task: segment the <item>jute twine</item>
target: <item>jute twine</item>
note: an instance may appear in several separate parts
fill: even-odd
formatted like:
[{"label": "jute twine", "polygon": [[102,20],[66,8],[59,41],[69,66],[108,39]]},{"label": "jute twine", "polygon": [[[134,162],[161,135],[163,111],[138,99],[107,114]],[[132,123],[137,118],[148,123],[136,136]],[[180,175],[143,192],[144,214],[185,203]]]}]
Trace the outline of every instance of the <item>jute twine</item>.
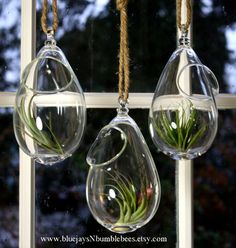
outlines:
[{"label": "jute twine", "polygon": [[43,4],[41,20],[41,26],[44,33],[46,34],[52,29],[54,33],[57,31],[59,21],[58,20],[58,13],[57,4],[57,0],[52,0],[52,4],[53,18],[53,23],[52,27],[49,27],[47,23],[48,7],[48,0],[43,0]]}]

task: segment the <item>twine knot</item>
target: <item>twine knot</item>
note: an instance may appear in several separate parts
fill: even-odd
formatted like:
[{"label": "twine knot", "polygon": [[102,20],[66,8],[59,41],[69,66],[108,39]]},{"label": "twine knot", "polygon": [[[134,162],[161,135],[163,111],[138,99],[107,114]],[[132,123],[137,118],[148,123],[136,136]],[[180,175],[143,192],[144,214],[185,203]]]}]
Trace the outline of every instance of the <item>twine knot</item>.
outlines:
[{"label": "twine knot", "polygon": [[126,8],[128,4],[128,0],[116,0],[116,4],[117,10],[121,11],[122,9]]}]

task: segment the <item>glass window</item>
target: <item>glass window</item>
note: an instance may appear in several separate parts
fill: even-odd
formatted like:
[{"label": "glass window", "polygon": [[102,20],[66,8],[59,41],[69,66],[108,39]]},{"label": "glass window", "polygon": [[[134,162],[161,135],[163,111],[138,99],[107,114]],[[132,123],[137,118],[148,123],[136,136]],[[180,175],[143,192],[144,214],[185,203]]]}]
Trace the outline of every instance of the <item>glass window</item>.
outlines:
[{"label": "glass window", "polygon": [[203,156],[195,160],[194,169],[194,194],[195,234],[195,247],[210,247],[214,248],[223,247],[234,247],[236,244],[235,232],[236,218],[235,210],[236,206],[236,170],[235,166],[236,156],[236,114],[235,110],[220,111],[218,135],[211,149]]},{"label": "glass window", "polygon": [[[46,237],[58,237],[61,239],[66,236],[71,238],[76,237],[88,237],[95,234],[99,237],[121,236],[107,230],[96,222],[90,213],[86,202],[86,198],[85,194],[87,173],[89,168],[85,161],[88,149],[96,137],[98,131],[112,119],[116,113],[116,110],[88,110],[88,123],[83,143],[73,157],[60,164],[51,167],[47,167],[40,165],[36,165],[36,248],[47,247],[52,243]],[[135,232],[122,236],[129,237],[166,237],[168,242],[164,242],[160,247],[171,247],[175,246],[176,239],[175,216],[175,169],[174,162],[163,155],[156,152],[148,133],[147,120],[148,110],[131,110],[130,114],[140,126],[143,134],[150,148],[158,170],[161,181],[162,191],[161,202],[158,210],[155,216],[148,224]],[[116,243],[116,247],[129,247],[131,243],[120,242]],[[109,243],[96,242],[96,246],[103,247],[109,246]],[[74,247],[74,242],[65,242],[63,247]],[[147,247],[155,247],[160,244],[154,243],[149,243]],[[145,244],[142,241],[134,246],[141,247]],[[54,245],[62,245],[61,242],[54,241]]]},{"label": "glass window", "polygon": [[[63,163],[50,167],[36,164],[36,248],[54,247],[54,243],[59,247],[73,247],[74,243],[69,238],[96,235],[103,237],[114,235],[98,224],[91,215],[87,206],[85,196],[85,188],[88,166],[85,161],[86,155],[99,130],[115,116],[115,110],[88,110],[88,120],[84,140],[77,152]],[[58,1],[60,25],[56,37],[59,47],[63,50],[76,74],[85,92],[117,92],[118,72],[119,27],[119,14],[116,10],[115,1],[110,0]],[[194,234],[196,247],[235,247],[234,227],[236,223],[235,212],[235,196],[236,191],[234,162],[236,161],[235,138],[235,110],[220,111],[218,135],[213,146],[209,152],[194,161],[194,211],[195,219]],[[176,46],[175,7],[175,0],[165,1],[140,0],[129,2],[129,20],[131,85],[130,92],[154,92],[160,74]],[[236,93],[236,3],[232,1],[194,0],[193,25],[193,46],[200,59],[215,73],[219,81],[221,93]],[[0,108],[1,133],[0,138],[0,185],[1,189],[0,204],[0,248],[18,247],[19,201],[19,165],[18,147],[14,138],[11,110]],[[148,110],[131,110],[130,114],[140,126],[157,166],[162,186],[162,197],[159,209],[151,222],[138,231],[127,235],[127,237],[166,237],[168,241],[159,247],[174,247],[176,242],[175,161],[157,152],[150,138],[147,125]],[[0,8],[0,91],[16,91],[20,81],[20,1],[11,1],[1,0]],[[37,52],[43,45],[45,36],[40,27],[41,8],[42,0],[37,0]],[[70,244],[59,242],[48,237],[67,238]],[[129,243],[118,243],[119,247],[129,246]],[[157,243],[149,243],[147,247],[156,247]],[[104,244],[97,242],[98,246],[104,247]],[[135,246],[143,246],[142,242]]]},{"label": "glass window", "polygon": [[236,93],[236,84],[235,82],[236,68],[235,64],[236,60],[236,48],[235,44],[236,38],[236,2],[234,1],[223,0],[219,1],[209,0],[204,0],[200,1],[194,1],[193,24],[193,42],[194,48],[203,63],[209,67],[214,72],[218,79],[221,93]]},{"label": "glass window", "polygon": [[[117,91],[118,75],[117,77],[118,65],[119,31],[119,14],[113,0],[105,0],[101,1],[93,0],[87,0],[85,1],[76,1],[58,2],[60,22],[60,26],[56,35],[59,47],[63,50],[77,75],[84,91],[109,92]],[[130,46],[131,62],[130,60],[131,82],[131,92],[149,92],[154,91],[158,78],[176,44],[175,19],[175,0],[167,1],[140,0],[140,1],[129,1],[129,26]],[[40,27],[41,5],[41,1],[38,1],[38,8],[37,29],[38,27],[37,45],[38,49],[42,46],[45,39],[45,36]]]},{"label": "glass window", "polygon": [[[101,92],[112,92],[117,91],[117,81],[119,37],[119,14],[116,10],[115,1],[107,0],[100,1],[92,0],[86,0],[88,1],[58,2],[60,23],[59,29],[56,36],[59,45],[66,55],[79,79],[84,91]],[[140,1],[129,1],[129,17],[130,55],[131,59],[130,63],[131,75],[131,92],[154,92],[160,74],[176,46],[175,0],[165,1],[140,0]],[[236,6],[234,1],[221,0],[223,1],[203,0],[201,1],[193,1],[194,12],[193,19],[193,46],[203,63],[210,67],[219,80],[221,92],[232,93],[236,92],[235,83],[236,67],[235,63],[236,55],[235,36],[236,38]],[[38,49],[42,46],[45,36],[40,27],[41,1],[38,1],[38,27],[37,45]]]},{"label": "glass window", "polygon": [[0,157],[1,155],[0,164],[0,204],[0,247],[5,248],[18,248],[19,232],[18,228],[19,220],[19,164],[18,147],[15,140],[13,130],[11,110],[0,108],[0,121],[1,125],[0,138]]},{"label": "glass window", "polygon": [[0,4],[0,38],[1,36],[0,43],[0,91],[15,91],[18,84],[19,84],[20,74],[20,1],[14,0],[10,1],[2,0]]}]

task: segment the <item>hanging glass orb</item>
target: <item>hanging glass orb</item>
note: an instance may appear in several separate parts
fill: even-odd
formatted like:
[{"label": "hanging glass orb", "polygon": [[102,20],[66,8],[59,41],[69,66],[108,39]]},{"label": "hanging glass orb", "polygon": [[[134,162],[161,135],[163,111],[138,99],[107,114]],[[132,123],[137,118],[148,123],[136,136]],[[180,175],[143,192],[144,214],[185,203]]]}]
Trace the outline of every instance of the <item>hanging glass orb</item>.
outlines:
[{"label": "hanging glass orb", "polygon": [[125,233],[134,231],[149,222],[156,212],[159,204],[161,192],[159,179],[155,164],[147,145],[137,125],[131,117],[129,117],[127,108],[123,106],[118,111],[118,115],[106,126],[100,131],[95,141],[88,152],[87,158],[87,162],[90,166],[86,187],[86,193],[88,205],[95,219],[106,228],[113,232],[120,233]]},{"label": "hanging glass orb", "polygon": [[22,75],[21,84],[17,92],[13,116],[15,136],[21,149],[30,156],[40,163],[50,165],[61,161],[70,156],[77,148],[81,140],[84,131],[86,120],[86,107],[83,92],[77,79],[64,54],[57,46],[53,37],[49,37],[44,46],[40,51],[37,56],[25,69]]},{"label": "hanging glass orb", "polygon": [[180,45],[170,58],[161,75],[154,94],[149,114],[149,128],[151,136],[157,148],[174,159],[192,159],[205,153],[211,145],[216,135],[218,122],[218,113],[215,101],[215,95],[219,94],[219,89],[217,80],[213,73],[207,67],[202,64],[194,51],[189,45],[187,38],[183,35],[180,40]]}]

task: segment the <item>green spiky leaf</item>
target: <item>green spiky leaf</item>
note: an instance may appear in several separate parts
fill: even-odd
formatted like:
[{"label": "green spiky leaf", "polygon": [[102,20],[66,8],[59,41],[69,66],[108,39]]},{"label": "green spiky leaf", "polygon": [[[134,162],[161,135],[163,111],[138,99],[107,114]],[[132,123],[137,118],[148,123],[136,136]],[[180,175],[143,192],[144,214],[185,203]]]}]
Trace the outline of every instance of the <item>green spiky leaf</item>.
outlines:
[{"label": "green spiky leaf", "polygon": [[19,115],[22,125],[19,126],[20,131],[32,139],[39,146],[53,153],[60,154],[58,155],[63,155],[64,153],[63,149],[58,139],[54,133],[52,129],[51,118],[51,116],[49,116],[49,124],[48,124],[44,121],[43,125],[45,129],[43,130],[39,130],[36,124],[36,119],[31,112],[32,102],[33,104],[33,99],[35,95],[34,94],[31,98],[27,107],[25,105],[25,100],[23,99],[21,100],[20,105],[19,107],[15,107]]},{"label": "green spiky leaf", "polygon": [[196,123],[201,122],[199,118],[200,118],[199,114],[196,109],[192,107],[192,103],[190,103],[188,107],[181,106],[180,109],[175,111],[175,118],[174,120],[177,127],[173,127],[172,123],[173,121],[166,111],[161,109],[160,114],[157,120],[156,119],[156,124],[155,129],[159,136],[165,143],[171,147],[184,152],[189,149],[197,143],[204,135],[207,130],[207,123],[201,123],[202,127],[196,128]]},{"label": "green spiky leaf", "polygon": [[[145,215],[147,211],[148,201],[148,199],[145,187],[142,187],[142,191],[138,192],[134,186],[132,180],[117,172],[115,176],[109,173],[108,173],[110,177],[110,184],[106,185],[107,187],[112,188],[117,192],[117,196],[116,196],[115,200],[119,207],[119,217],[117,221],[114,225],[117,226],[122,226],[130,224],[139,222]],[[137,198],[137,194],[139,194],[140,198]]]}]

